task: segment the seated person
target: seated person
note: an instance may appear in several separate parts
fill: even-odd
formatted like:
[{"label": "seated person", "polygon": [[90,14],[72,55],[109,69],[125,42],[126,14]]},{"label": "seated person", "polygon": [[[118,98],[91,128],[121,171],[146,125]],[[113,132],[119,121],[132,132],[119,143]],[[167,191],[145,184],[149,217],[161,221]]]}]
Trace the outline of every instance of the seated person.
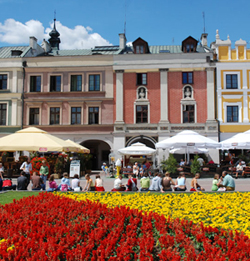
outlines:
[{"label": "seated person", "polygon": [[226,189],[226,191],[234,191],[235,189],[235,183],[233,178],[225,171],[223,171],[222,174],[221,180],[223,180],[223,183],[218,185],[220,187],[225,187]]},{"label": "seated person", "polygon": [[191,187],[190,191],[205,191],[205,189],[199,185],[197,180],[200,178],[200,173],[196,173],[194,178],[192,179],[191,183]]},{"label": "seated person", "polygon": [[239,175],[240,175],[244,176],[243,165],[242,166],[242,161],[239,161],[238,165],[236,167],[236,177],[235,177],[237,180],[238,176]]},{"label": "seated person", "polygon": [[100,175],[96,175],[95,184],[95,190],[98,191],[105,191],[103,184],[103,180],[101,179]]},{"label": "seated person", "polygon": [[17,186],[12,184],[12,180],[10,179],[7,179],[3,180],[3,185],[2,189],[3,191],[12,190],[16,190],[16,188]]},{"label": "seated person", "polygon": [[140,183],[141,186],[140,191],[148,191],[150,186],[150,180],[147,173],[144,173],[143,177],[141,178]]},{"label": "seated person", "polygon": [[185,164],[185,162],[182,158],[179,165],[180,166],[184,166]]},{"label": "seated person", "polygon": [[119,175],[118,178],[115,179],[114,184],[114,189],[113,187],[112,191],[125,191],[125,187],[122,183],[122,175]]},{"label": "seated person", "polygon": [[186,191],[186,183],[185,185],[186,181],[185,174],[184,172],[180,172],[179,176],[176,181],[174,189],[176,191]]},{"label": "seated person", "polygon": [[137,178],[139,175],[139,167],[137,162],[136,161],[133,167],[133,173]]},{"label": "seated person", "polygon": [[84,191],[95,191],[95,186],[93,180],[91,179],[89,174],[86,174],[85,177],[86,180],[86,184],[83,190]]},{"label": "seated person", "polygon": [[151,186],[149,187],[149,191],[156,191],[160,192],[162,188],[161,181],[162,181],[162,177],[161,173],[157,172],[156,171],[155,176],[152,180]]},{"label": "seated person", "polygon": [[59,189],[62,191],[69,191],[67,190],[71,191],[72,190],[70,186],[70,182],[68,177],[68,173],[66,172],[64,173],[63,174],[63,178],[61,180],[61,184],[59,185]]},{"label": "seated person", "polygon": [[49,189],[46,191],[51,192],[59,190],[59,188],[55,180],[54,179],[54,175],[52,174],[49,179]]},{"label": "seated person", "polygon": [[137,185],[137,179],[132,177],[132,174],[129,174],[128,177],[128,182],[126,186],[127,186],[127,190],[125,191],[136,191],[138,190]]},{"label": "seated person", "polygon": [[79,175],[77,174],[75,174],[73,179],[72,180],[72,187],[71,185],[72,189],[72,190],[77,191],[82,191],[82,187],[80,185]]},{"label": "seated person", "polygon": [[162,187],[161,192],[170,191],[172,191],[171,185],[175,185],[171,177],[170,178],[170,174],[171,173],[167,172],[166,171],[165,176],[162,180]]},{"label": "seated person", "polygon": [[34,172],[33,173],[33,174],[31,178],[32,184],[32,190],[41,190],[41,189],[45,190],[45,184],[44,184],[42,179],[38,174],[36,171]]},{"label": "seated person", "polygon": [[17,190],[27,190],[28,182],[29,182],[24,172],[22,170],[20,174],[20,175],[17,179]]}]

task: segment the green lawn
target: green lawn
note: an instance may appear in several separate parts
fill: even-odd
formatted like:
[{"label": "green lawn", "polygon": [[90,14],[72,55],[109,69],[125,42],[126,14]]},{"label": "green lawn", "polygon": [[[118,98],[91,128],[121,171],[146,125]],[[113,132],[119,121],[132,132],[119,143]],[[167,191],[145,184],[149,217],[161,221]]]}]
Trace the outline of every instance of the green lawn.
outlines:
[{"label": "green lawn", "polygon": [[5,193],[0,193],[0,205],[8,204],[9,203],[13,202],[14,199],[18,200],[24,197],[33,196],[33,195],[37,195],[42,192],[40,191],[9,191]]}]

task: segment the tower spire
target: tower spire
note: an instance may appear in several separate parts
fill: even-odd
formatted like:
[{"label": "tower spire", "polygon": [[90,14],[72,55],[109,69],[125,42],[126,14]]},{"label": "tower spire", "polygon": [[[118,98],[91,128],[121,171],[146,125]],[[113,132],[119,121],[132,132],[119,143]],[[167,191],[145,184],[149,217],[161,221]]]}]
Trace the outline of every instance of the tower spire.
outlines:
[{"label": "tower spire", "polygon": [[59,39],[60,34],[56,29],[56,11],[54,11],[54,25],[52,30],[49,34],[51,38],[47,41],[49,41],[52,48],[53,49],[59,50],[60,38]]}]

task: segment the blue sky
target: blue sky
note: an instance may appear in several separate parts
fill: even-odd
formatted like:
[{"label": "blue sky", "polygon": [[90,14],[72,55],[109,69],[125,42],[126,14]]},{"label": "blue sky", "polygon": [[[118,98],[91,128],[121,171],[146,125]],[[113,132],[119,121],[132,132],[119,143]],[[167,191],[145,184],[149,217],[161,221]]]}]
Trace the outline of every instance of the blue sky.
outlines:
[{"label": "blue sky", "polygon": [[54,16],[54,10],[56,10],[57,28],[61,35],[61,49],[88,48],[98,45],[112,44],[119,45],[119,39],[118,34],[124,31],[125,11],[126,9],[126,35],[129,43],[140,37],[144,39],[151,45],[179,45],[184,39],[190,35],[197,39],[199,39],[204,27],[202,13],[205,12],[205,25],[209,44],[215,40],[216,29],[219,29],[219,34],[221,39],[226,40],[228,33],[232,42],[241,38],[249,43],[250,39],[249,16],[250,0],[213,0],[209,1],[195,0],[99,0],[86,1],[82,0],[45,0],[41,1],[33,0],[0,0],[0,46],[17,45],[27,45],[31,35],[37,37],[40,43],[43,38],[48,39],[48,34],[52,25]]}]

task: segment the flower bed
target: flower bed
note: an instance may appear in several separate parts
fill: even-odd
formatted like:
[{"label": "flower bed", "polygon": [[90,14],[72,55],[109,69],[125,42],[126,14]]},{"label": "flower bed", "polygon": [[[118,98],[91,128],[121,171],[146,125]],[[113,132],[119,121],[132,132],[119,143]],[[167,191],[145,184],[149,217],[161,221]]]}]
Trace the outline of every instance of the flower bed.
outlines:
[{"label": "flower bed", "polygon": [[170,219],[156,213],[150,212],[144,213],[140,211],[123,206],[110,208],[104,204],[87,200],[79,201],[46,193],[42,193],[35,197],[29,197],[0,207],[0,256],[0,260],[130,260],[229,260],[250,260],[250,239],[242,233],[235,232],[209,227],[205,227],[201,224],[195,224],[189,220]]},{"label": "flower bed", "polygon": [[104,193],[106,194],[96,193],[70,194],[65,195],[68,197],[79,200],[86,200],[97,201],[106,204],[110,207],[120,206],[124,205],[134,209],[145,211],[152,211],[159,214],[163,214],[166,218],[170,217],[190,220],[196,223],[203,222],[204,226],[211,226],[219,228],[243,231],[246,235],[250,236],[250,193],[242,193],[236,192],[234,193],[193,193],[189,195],[182,193],[179,194],[175,193],[164,194],[140,193],[131,194],[111,193]]}]

